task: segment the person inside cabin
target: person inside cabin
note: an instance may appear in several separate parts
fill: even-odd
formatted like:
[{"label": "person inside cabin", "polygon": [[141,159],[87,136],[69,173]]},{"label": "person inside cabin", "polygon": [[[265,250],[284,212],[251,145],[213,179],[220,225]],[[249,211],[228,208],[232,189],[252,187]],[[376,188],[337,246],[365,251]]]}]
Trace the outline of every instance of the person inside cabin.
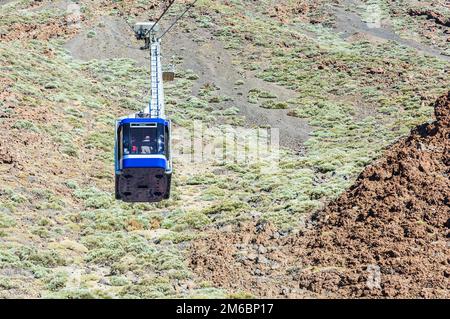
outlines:
[{"label": "person inside cabin", "polygon": [[145,136],[144,141],[143,139],[141,148],[142,154],[151,154],[152,152],[152,150],[150,136]]},{"label": "person inside cabin", "polygon": [[162,154],[164,150],[164,135],[162,135],[158,137],[158,140],[156,145],[157,151],[160,154]]},{"label": "person inside cabin", "polygon": [[138,146],[136,144],[136,139],[134,138],[132,138],[131,143],[131,153],[134,154],[138,153]]}]

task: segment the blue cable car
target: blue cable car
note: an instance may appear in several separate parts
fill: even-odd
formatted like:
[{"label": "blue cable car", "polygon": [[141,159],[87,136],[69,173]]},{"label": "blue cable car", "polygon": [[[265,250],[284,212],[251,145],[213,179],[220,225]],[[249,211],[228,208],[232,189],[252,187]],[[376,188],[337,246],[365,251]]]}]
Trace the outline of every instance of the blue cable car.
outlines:
[{"label": "blue cable car", "polygon": [[116,165],[115,170],[115,188],[116,198],[128,202],[155,202],[170,198],[170,192],[172,168],[171,147],[170,143],[171,129],[171,121],[157,118],[124,118],[116,121],[116,133],[115,160]]},{"label": "blue cable car", "polygon": [[154,23],[150,22],[136,23],[135,30],[138,39],[146,39],[145,49],[150,49],[151,71],[151,100],[146,110],[117,120],[115,130],[115,193],[116,199],[128,202],[156,202],[169,198],[170,193],[172,170],[171,138],[171,122],[165,118],[164,109],[163,74],[160,61],[160,39],[156,38],[155,33],[157,29]]}]

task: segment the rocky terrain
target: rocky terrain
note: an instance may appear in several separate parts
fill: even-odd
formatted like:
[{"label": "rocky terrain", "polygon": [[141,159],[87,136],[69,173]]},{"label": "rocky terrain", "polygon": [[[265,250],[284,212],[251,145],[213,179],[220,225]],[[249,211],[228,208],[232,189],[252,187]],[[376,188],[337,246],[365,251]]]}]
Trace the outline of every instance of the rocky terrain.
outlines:
[{"label": "rocky terrain", "polygon": [[[449,10],[445,3],[430,1],[373,1],[345,0],[253,1],[201,0],[162,41],[164,63],[174,65],[176,80],[165,85],[167,115],[174,121],[174,148],[179,154],[190,153],[190,134],[199,120],[204,127],[204,143],[220,145],[224,130],[232,126],[244,133],[278,127],[280,150],[275,170],[264,158],[254,161],[240,159],[252,146],[242,144],[241,153],[232,153],[227,159],[207,158],[193,163],[188,156],[176,156],[171,200],[155,204],[127,204],[114,200],[114,119],[141,109],[149,101],[148,58],[130,28],[134,22],[154,19],[164,9],[165,1],[130,1],[9,0],[0,2],[0,298],[202,298],[264,296],[287,297],[448,297],[448,197],[448,118],[443,97],[436,108],[435,101],[449,90]],[[189,1],[179,0],[161,23],[163,30],[182,12]]]},{"label": "rocky terrain", "polygon": [[216,231],[193,244],[191,259],[191,264],[201,277],[205,277],[222,286],[238,290],[249,291],[265,297],[303,297],[307,296],[330,297],[355,297],[448,298],[450,294],[448,240],[450,233],[450,151],[450,91],[436,101],[435,108],[436,121],[419,126],[412,131],[410,135],[394,144],[373,164],[367,167],[347,191],[308,221],[308,226],[295,235],[281,238],[274,228],[261,222],[255,224],[239,225],[236,231],[224,234]]}]

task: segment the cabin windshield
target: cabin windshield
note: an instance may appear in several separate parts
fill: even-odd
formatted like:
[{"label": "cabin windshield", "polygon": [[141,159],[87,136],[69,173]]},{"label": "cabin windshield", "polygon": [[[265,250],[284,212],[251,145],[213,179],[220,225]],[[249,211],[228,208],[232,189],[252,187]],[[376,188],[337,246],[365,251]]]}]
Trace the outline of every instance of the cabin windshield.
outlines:
[{"label": "cabin windshield", "polygon": [[159,123],[132,123],[123,125],[123,151],[124,155],[141,155],[164,154],[165,139],[164,132],[164,125]]}]

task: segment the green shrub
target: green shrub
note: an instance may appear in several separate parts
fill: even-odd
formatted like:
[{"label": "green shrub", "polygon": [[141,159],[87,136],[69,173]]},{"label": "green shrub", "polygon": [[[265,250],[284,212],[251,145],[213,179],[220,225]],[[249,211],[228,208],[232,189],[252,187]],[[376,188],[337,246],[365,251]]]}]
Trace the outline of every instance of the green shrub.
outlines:
[{"label": "green shrub", "polygon": [[16,121],[13,125],[12,128],[24,130],[29,130],[35,132],[39,132],[39,129],[31,122],[27,120],[18,120],[20,121]]},{"label": "green shrub", "polygon": [[47,284],[46,285],[47,289],[51,291],[56,291],[61,289],[65,287],[68,279],[68,274],[65,272],[58,272],[56,273],[51,275],[45,280]]},{"label": "green shrub", "polygon": [[0,228],[8,228],[16,225],[16,221],[11,217],[0,211]]},{"label": "green shrub", "polygon": [[264,101],[261,106],[261,107],[269,109],[286,109],[289,107],[288,103],[284,102],[276,102],[269,100],[271,101]]},{"label": "green shrub", "polygon": [[90,30],[89,32],[88,30],[87,36],[88,38],[92,38],[96,36],[96,32],[94,30]]}]

